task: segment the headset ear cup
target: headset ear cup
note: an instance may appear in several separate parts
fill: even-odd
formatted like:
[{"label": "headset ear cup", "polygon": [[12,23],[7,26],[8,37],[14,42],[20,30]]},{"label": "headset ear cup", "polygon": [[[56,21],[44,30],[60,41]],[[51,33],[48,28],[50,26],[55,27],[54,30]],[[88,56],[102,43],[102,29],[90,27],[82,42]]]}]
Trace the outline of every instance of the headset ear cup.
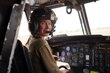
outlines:
[{"label": "headset ear cup", "polygon": [[30,23],[29,24],[29,30],[33,36],[38,32],[38,23],[36,22],[32,22]]},{"label": "headset ear cup", "polygon": [[38,31],[38,22],[34,22],[33,25],[34,23],[34,27],[33,30],[34,28],[33,34],[34,32],[34,36]]},{"label": "headset ear cup", "polygon": [[33,23],[29,23],[29,30],[33,36],[34,28]]}]

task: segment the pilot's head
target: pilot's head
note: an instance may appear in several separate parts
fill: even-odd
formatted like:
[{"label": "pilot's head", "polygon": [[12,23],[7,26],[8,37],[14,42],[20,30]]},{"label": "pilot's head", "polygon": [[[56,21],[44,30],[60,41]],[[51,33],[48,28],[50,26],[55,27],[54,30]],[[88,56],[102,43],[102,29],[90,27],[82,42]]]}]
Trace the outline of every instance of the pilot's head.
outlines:
[{"label": "pilot's head", "polygon": [[53,25],[55,24],[57,19],[55,13],[50,9],[46,7],[42,7],[35,9],[32,13],[30,19],[29,25],[29,29],[31,33],[34,37],[38,36],[41,37],[45,37],[53,33],[54,31],[55,26]]}]

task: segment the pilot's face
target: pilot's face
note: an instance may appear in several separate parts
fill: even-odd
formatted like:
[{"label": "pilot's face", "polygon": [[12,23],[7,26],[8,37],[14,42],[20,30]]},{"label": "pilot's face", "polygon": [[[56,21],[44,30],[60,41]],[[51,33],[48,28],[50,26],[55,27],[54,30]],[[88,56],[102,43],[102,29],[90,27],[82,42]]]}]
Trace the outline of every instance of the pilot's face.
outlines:
[{"label": "pilot's face", "polygon": [[37,35],[41,36],[39,37],[44,37],[49,36],[51,29],[52,31],[52,27],[51,23],[52,25],[51,20],[42,20],[39,25],[38,30],[39,28],[38,32],[39,31]]}]

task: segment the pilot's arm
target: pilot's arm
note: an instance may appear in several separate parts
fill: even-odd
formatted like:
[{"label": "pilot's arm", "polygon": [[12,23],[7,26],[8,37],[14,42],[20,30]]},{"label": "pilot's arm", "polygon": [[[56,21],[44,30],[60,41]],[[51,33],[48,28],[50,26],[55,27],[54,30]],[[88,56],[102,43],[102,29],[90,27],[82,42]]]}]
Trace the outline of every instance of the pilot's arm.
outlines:
[{"label": "pilot's arm", "polygon": [[42,59],[43,59],[43,62],[45,67],[48,72],[49,73],[64,73],[60,71],[57,65],[55,60],[52,55],[51,48],[47,45],[45,46],[43,46],[40,51]]}]

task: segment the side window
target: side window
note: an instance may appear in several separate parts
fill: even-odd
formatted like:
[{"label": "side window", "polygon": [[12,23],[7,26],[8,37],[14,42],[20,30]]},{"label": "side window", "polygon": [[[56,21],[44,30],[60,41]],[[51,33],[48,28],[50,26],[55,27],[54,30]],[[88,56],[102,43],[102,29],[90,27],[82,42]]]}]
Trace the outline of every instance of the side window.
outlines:
[{"label": "side window", "polygon": [[20,39],[23,44],[24,46],[27,41],[29,37],[30,33],[28,29],[28,23],[25,12],[23,12],[23,15],[21,21],[19,32],[18,37],[19,41]]},{"label": "side window", "polygon": [[85,4],[86,12],[87,12],[88,20],[90,25],[91,31],[92,34],[96,34],[107,35],[109,36],[110,34],[109,30],[110,32],[110,19],[109,21],[110,17],[110,8],[109,10],[110,4],[109,5],[110,1],[110,0],[105,0],[107,1],[103,0],[100,0],[95,3],[94,2],[92,3],[93,2]]}]

